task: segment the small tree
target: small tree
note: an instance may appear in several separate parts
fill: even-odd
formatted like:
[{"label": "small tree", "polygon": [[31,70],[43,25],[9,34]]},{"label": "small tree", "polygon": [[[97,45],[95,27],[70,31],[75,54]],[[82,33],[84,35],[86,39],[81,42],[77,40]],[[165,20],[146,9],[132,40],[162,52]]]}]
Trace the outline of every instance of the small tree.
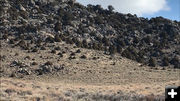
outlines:
[{"label": "small tree", "polygon": [[61,42],[61,37],[60,39],[59,35],[56,35],[54,41],[57,42]]},{"label": "small tree", "polygon": [[109,50],[110,54],[115,54],[117,52],[117,48],[113,45],[109,47]]},{"label": "small tree", "polygon": [[163,60],[163,66],[169,66],[169,58],[168,57],[164,57]]},{"label": "small tree", "polygon": [[156,65],[156,59],[152,57],[151,57],[149,61],[149,66],[155,67]]},{"label": "small tree", "polygon": [[108,9],[111,13],[114,9],[115,8],[111,5],[110,6],[109,4]]},{"label": "small tree", "polygon": [[55,25],[54,29],[56,32],[61,31],[61,24],[57,22]]}]

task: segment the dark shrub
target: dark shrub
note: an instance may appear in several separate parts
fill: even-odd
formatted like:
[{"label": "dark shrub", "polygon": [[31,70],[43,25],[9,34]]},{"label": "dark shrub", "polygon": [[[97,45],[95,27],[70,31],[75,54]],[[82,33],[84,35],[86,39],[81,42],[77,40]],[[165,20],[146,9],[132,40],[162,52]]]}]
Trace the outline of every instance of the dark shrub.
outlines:
[{"label": "dark shrub", "polygon": [[26,40],[33,40],[34,39],[32,35],[28,35],[26,38]]},{"label": "dark shrub", "polygon": [[98,50],[104,50],[103,44],[102,43],[98,43]]},{"label": "dark shrub", "polygon": [[50,37],[47,37],[45,41],[47,42],[54,43],[54,38]]},{"label": "dark shrub", "polygon": [[117,52],[120,53],[122,52],[122,47],[119,45],[117,45]]},{"label": "dark shrub", "polygon": [[62,49],[58,46],[54,48],[54,50],[58,50]]},{"label": "dark shrub", "polygon": [[56,50],[52,50],[51,53],[56,54]]},{"label": "dark shrub", "polygon": [[75,56],[75,53],[74,52],[69,55],[74,56]]},{"label": "dark shrub", "polygon": [[133,54],[132,56],[131,52],[128,51],[130,50],[126,49],[122,52],[122,56],[128,58],[128,59],[132,59],[133,58]]},{"label": "dark shrub", "polygon": [[163,60],[163,66],[169,66],[169,58],[168,57],[164,57]]},{"label": "dark shrub", "polygon": [[88,44],[86,40],[83,40],[82,45],[83,43],[83,48],[88,48]]},{"label": "dark shrub", "polygon": [[76,59],[76,57],[74,56],[70,56],[69,59],[71,60],[72,59]]},{"label": "dark shrub", "polygon": [[114,9],[115,8],[111,5],[110,6],[109,4],[108,9],[111,13]]},{"label": "dark shrub", "polygon": [[8,38],[8,34],[5,34],[1,37],[6,40]]},{"label": "dark shrub", "polygon": [[98,50],[98,44],[97,43],[93,43],[92,48],[96,50]]},{"label": "dark shrub", "polygon": [[44,50],[45,50],[47,49],[43,46],[39,49]]},{"label": "dark shrub", "polygon": [[149,61],[149,66],[155,67],[156,65],[156,59],[152,57],[151,57]]},{"label": "dark shrub", "polygon": [[94,18],[96,22],[94,23],[99,24],[103,24],[103,20],[102,17],[98,16]]},{"label": "dark shrub", "polygon": [[21,11],[20,10],[19,15],[25,19],[28,19],[28,13],[25,11]]},{"label": "dark shrub", "polygon": [[152,39],[150,38],[152,37],[148,36],[144,38],[143,37],[143,41],[147,43],[150,43]]},{"label": "dark shrub", "polygon": [[15,44],[15,43],[14,39],[10,39],[9,42],[11,44]]},{"label": "dark shrub", "polygon": [[117,48],[113,45],[109,47],[109,50],[110,54],[115,54],[117,52]]},{"label": "dark shrub", "polygon": [[38,65],[38,63],[36,62],[32,62],[32,65]]},{"label": "dark shrub", "polygon": [[137,62],[141,63],[145,63],[145,61],[143,57],[137,57]]},{"label": "dark shrub", "polygon": [[124,40],[120,40],[119,38],[118,43],[118,44],[122,46],[123,47],[127,46],[126,45],[125,41]]},{"label": "dark shrub", "polygon": [[66,37],[66,43],[69,44],[73,44],[73,43],[72,39],[68,37],[67,39]]},{"label": "dark shrub", "polygon": [[179,63],[179,61],[178,57],[175,57],[169,62],[174,65]]},{"label": "dark shrub", "polygon": [[35,48],[31,51],[34,52],[38,52],[38,50],[39,49]]},{"label": "dark shrub", "polygon": [[63,8],[59,8],[58,13],[58,14],[61,18],[64,14],[64,9]]},{"label": "dark shrub", "polygon": [[62,27],[61,29],[61,24],[57,22],[55,25],[54,29],[56,32],[61,31]]},{"label": "dark shrub", "polygon": [[81,53],[81,50],[79,49],[75,52],[77,53]]},{"label": "dark shrub", "polygon": [[103,42],[105,46],[109,46],[110,44],[109,40],[105,37],[103,37],[102,42]]},{"label": "dark shrub", "polygon": [[78,39],[74,37],[72,39],[73,43],[77,43],[78,41]]},{"label": "dark shrub", "polygon": [[180,63],[176,63],[178,64],[174,64],[174,68],[180,69]]},{"label": "dark shrub", "polygon": [[92,36],[95,36],[97,34],[94,32],[90,32],[91,37]]},{"label": "dark shrub", "polygon": [[77,40],[76,45],[78,47],[82,47],[82,42]]},{"label": "dark shrub", "polygon": [[23,40],[22,40],[16,45],[20,45],[18,46],[22,47],[26,46],[26,42]]},{"label": "dark shrub", "polygon": [[54,41],[57,42],[61,42],[61,37],[60,39],[59,35],[56,35]]},{"label": "dark shrub", "polygon": [[26,56],[25,59],[29,59],[30,61],[31,57],[30,56]]},{"label": "dark shrub", "polygon": [[73,16],[71,12],[64,12],[63,21],[64,26],[65,25],[69,25],[72,20],[73,20]]},{"label": "dark shrub", "polygon": [[63,54],[60,52],[57,54],[61,57],[63,57]]},{"label": "dark shrub", "polygon": [[49,61],[48,61],[43,65],[53,65],[53,63]]},{"label": "dark shrub", "polygon": [[88,58],[84,55],[83,54],[80,58],[84,59]]}]

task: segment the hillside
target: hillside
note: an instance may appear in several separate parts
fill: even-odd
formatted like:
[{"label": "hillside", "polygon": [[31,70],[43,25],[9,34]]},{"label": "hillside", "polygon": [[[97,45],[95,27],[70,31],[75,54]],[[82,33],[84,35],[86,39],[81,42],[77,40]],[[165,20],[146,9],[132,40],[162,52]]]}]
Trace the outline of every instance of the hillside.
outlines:
[{"label": "hillside", "polygon": [[[93,101],[127,101],[142,100],[149,101],[153,100],[158,101],[163,101],[164,97],[164,87],[172,85],[180,85],[180,69],[175,69],[167,68],[167,69],[160,67],[152,68],[125,58],[116,53],[114,57],[107,55],[105,55],[103,51],[91,50],[87,49],[79,48],[74,45],[70,45],[63,42],[56,43],[52,43],[44,44],[44,49],[36,52],[27,50],[23,50],[19,47],[13,47],[13,45],[9,45],[6,41],[2,42],[1,53],[2,57],[1,60],[0,77],[1,75],[0,98],[2,101],[6,101],[10,100],[23,101],[27,100],[34,101],[53,101]],[[55,52],[51,51],[55,49]]]},{"label": "hillside", "polygon": [[[45,0],[1,0],[0,13],[1,17],[1,24],[0,31],[3,39],[7,39],[11,34],[16,38],[12,39],[8,39],[12,42],[21,40],[25,41],[31,41],[31,43],[35,43],[39,46],[41,46],[41,42],[57,42],[61,40],[65,41],[71,44],[75,43],[79,47],[98,50],[102,50],[109,54],[113,54],[117,52],[124,57],[134,60],[147,65],[154,66],[158,65],[161,66],[167,66],[176,68],[180,68],[179,56],[180,48],[180,22],[174,21],[169,20],[161,17],[153,18],[149,20],[144,18],[139,18],[134,15],[128,14],[124,14],[113,12],[113,8],[106,10],[102,9],[100,5],[92,6],[94,5],[83,6],[71,0],[49,0],[51,1]],[[22,49],[32,49],[28,45],[29,42],[25,42],[27,45],[22,45]]]},{"label": "hillside", "polygon": [[168,85],[180,85],[180,22],[167,19],[160,17],[149,19],[135,16],[137,15],[117,13],[113,11],[113,7],[109,6],[107,10],[102,8],[100,5],[89,5],[86,7],[73,0],[0,0],[0,54],[0,76],[1,80],[0,95],[0,100],[4,101],[8,100],[22,101],[26,100],[41,101],[57,100],[64,101],[133,101],[137,100],[146,101],[164,101],[164,88]]}]

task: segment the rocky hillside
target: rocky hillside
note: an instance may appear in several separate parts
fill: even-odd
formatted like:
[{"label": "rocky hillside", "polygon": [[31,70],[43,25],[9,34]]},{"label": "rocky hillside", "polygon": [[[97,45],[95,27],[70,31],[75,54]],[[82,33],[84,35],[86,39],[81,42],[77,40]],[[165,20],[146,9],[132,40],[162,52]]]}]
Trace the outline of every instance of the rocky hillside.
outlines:
[{"label": "rocky hillside", "polygon": [[[169,20],[162,17],[153,18],[149,20],[145,18],[139,17],[135,15],[118,13],[113,11],[113,7],[109,6],[107,10],[102,8],[100,5],[89,5],[86,7],[78,3],[74,0],[0,0],[0,32],[1,34],[0,39],[5,40],[14,47],[20,46],[24,50],[28,50],[36,53],[38,49],[43,49],[43,43],[51,43],[64,41],[69,44],[74,44],[79,47],[104,51],[104,54],[108,54],[113,56],[113,54],[118,53],[125,57],[139,62],[153,67],[157,66],[162,66],[176,68],[180,68],[180,22],[174,21]],[[36,44],[32,48],[31,44]]]}]

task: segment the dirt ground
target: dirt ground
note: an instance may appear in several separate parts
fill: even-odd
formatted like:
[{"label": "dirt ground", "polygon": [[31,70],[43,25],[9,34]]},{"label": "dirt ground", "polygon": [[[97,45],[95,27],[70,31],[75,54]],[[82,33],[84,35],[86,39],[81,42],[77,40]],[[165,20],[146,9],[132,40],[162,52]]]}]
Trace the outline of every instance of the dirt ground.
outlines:
[{"label": "dirt ground", "polygon": [[[42,101],[50,101],[54,100],[65,101],[103,101],[105,100],[110,101],[114,98],[114,101],[129,100],[134,100],[129,98],[138,95],[140,99],[142,95],[143,96],[149,96],[145,99],[151,99],[152,96],[164,96],[166,86],[175,85],[180,85],[180,70],[166,67],[156,67],[152,68],[125,58],[124,58],[117,54],[113,56],[106,55],[105,52],[78,48],[72,45],[66,44],[62,42],[60,43],[52,43],[45,46],[47,50],[40,50],[37,52],[30,52],[27,50],[23,50],[19,47],[14,47],[6,42],[1,42],[1,68],[0,66],[1,79],[0,100],[4,101],[8,100],[19,101],[27,100]],[[29,70],[35,70],[48,61],[50,61],[55,65],[63,65],[65,69],[61,71],[56,72],[56,71],[51,72],[40,75],[34,74],[33,72],[27,75],[19,75],[12,77],[11,75],[16,71],[16,67],[12,67],[11,65],[13,61],[20,61],[27,64]],[[57,53],[50,53],[53,48],[58,46],[61,48],[55,52]],[[59,57],[58,53],[64,51],[63,57]],[[38,65],[31,65],[34,61]],[[84,54],[87,58],[81,58]],[[80,49],[80,53],[75,52]],[[28,55],[28,59],[26,58]]]}]

